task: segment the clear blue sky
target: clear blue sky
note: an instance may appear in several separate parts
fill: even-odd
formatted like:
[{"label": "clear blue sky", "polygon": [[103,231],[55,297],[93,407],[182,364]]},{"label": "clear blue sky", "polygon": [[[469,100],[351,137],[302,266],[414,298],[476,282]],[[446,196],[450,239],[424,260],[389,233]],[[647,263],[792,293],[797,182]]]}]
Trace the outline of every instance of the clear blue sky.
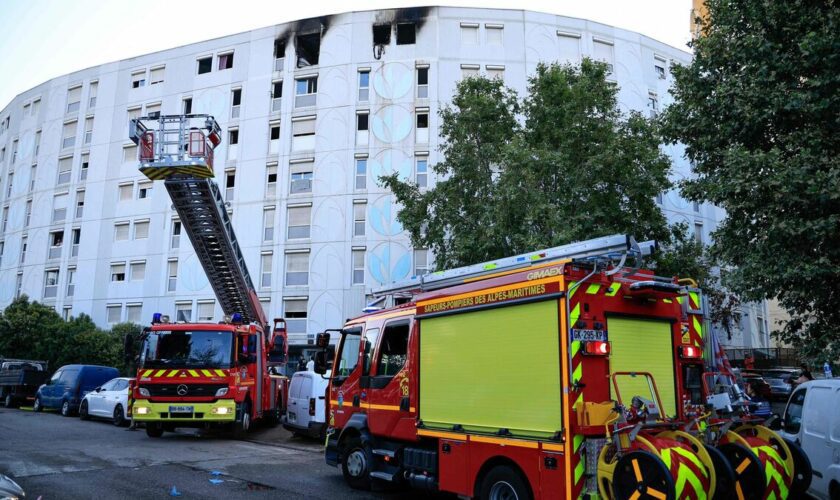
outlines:
[{"label": "clear blue sky", "polygon": [[[200,2],[172,0],[143,0],[130,2],[123,0],[0,0],[0,110],[18,94],[49,79],[81,69],[142,54],[297,19],[339,12],[433,4],[429,2],[398,0],[368,0],[361,2],[330,0],[295,2],[288,0],[205,0]],[[690,0],[444,0],[443,5],[526,9],[588,19],[635,31],[683,49],[689,38]]]}]

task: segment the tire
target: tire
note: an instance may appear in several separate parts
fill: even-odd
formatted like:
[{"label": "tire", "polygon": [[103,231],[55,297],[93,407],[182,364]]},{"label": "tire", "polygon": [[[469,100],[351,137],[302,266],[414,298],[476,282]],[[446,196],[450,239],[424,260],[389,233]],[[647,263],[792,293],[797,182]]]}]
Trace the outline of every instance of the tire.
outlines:
[{"label": "tire", "polygon": [[33,403],[33,412],[40,412],[44,409],[43,408],[41,404],[40,397],[36,396],[36,397]]},{"label": "tire", "polygon": [[164,431],[162,427],[159,423],[146,423],[146,433],[148,437],[155,438],[159,438],[163,435]]},{"label": "tire", "polygon": [[124,425],[126,421],[124,411],[121,404],[119,404],[115,407],[112,418],[112,423],[116,426],[120,427]]},{"label": "tire", "polygon": [[354,436],[347,439],[342,447],[341,460],[341,465],[342,473],[347,484],[352,488],[360,490],[370,490],[372,482],[370,475],[371,454],[367,448],[363,445],[359,437]]},{"label": "tire", "polygon": [[14,408],[16,402],[12,394],[8,393],[5,397],[4,402],[4,406],[7,408]]},{"label": "tire", "polygon": [[243,439],[247,434],[250,428],[251,420],[250,412],[251,406],[249,401],[245,401],[242,405],[241,410],[240,420],[233,423],[233,434],[236,439]]},{"label": "tire", "polygon": [[88,404],[87,400],[83,400],[80,406],[79,412],[79,416],[81,420],[89,420],[90,418]]},{"label": "tire", "polygon": [[489,470],[482,479],[479,491],[479,498],[482,500],[528,500],[532,499],[530,489],[520,473],[510,466],[504,465],[498,465]]},{"label": "tire", "polygon": [[65,417],[69,417],[72,415],[72,411],[69,400],[66,400],[62,402],[62,404],[60,410],[61,415]]}]

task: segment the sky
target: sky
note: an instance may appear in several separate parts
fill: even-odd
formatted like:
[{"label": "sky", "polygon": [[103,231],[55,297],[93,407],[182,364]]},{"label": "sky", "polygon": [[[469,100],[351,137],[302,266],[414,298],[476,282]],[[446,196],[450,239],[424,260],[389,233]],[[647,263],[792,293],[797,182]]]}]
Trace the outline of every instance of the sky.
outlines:
[{"label": "sky", "polygon": [[[161,50],[303,18],[350,11],[428,5],[432,3],[404,0],[368,0],[361,2],[322,0],[297,3],[290,0],[205,0],[201,1],[169,0],[0,0],[0,103],[1,110],[18,94],[52,78],[85,68]],[[473,7],[526,9],[591,20],[634,31],[685,50],[689,35],[690,0],[445,0],[441,5]]]}]

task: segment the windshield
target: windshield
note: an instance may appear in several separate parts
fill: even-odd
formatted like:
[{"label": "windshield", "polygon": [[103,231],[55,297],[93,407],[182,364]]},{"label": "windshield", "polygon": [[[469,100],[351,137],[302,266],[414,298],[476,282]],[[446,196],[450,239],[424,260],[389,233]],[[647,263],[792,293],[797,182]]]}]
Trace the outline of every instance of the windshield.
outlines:
[{"label": "windshield", "polygon": [[170,366],[187,367],[205,367],[209,368],[230,367],[231,363],[233,347],[233,334],[229,331],[159,331],[151,332],[145,342],[141,362],[144,367]]}]

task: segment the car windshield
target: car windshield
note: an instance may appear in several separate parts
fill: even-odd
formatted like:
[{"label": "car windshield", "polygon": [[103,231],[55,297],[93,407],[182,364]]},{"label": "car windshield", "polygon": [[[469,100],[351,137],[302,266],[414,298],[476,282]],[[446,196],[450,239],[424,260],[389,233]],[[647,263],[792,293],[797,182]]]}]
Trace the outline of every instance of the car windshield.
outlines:
[{"label": "car windshield", "polygon": [[141,362],[144,367],[179,367],[231,367],[233,344],[232,332],[228,331],[196,330],[198,331],[152,331],[145,341]]}]

